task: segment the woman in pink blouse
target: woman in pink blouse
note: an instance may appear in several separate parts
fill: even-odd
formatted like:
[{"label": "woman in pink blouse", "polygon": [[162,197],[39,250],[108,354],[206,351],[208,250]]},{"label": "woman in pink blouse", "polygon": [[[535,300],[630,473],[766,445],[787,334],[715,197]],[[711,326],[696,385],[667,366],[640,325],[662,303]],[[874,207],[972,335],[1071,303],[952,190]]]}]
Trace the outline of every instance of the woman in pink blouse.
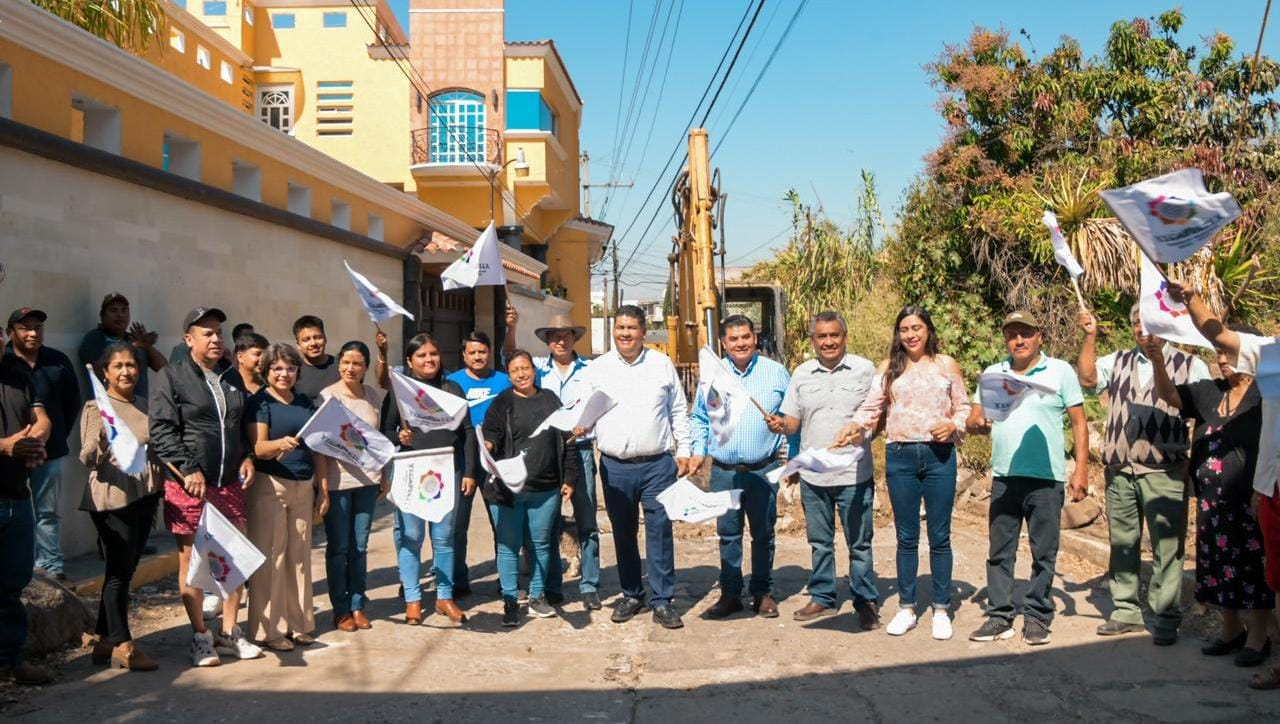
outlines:
[{"label": "woman in pink blouse", "polygon": [[932,582],[932,636],[938,640],[951,639],[952,628],[949,616],[952,567],[950,525],[956,486],[956,444],[960,439],[970,407],[961,371],[954,359],[939,353],[935,328],[927,310],[909,305],[898,314],[889,358],[880,364],[876,381],[851,424],[842,430],[837,443],[858,444],[882,424],[886,437],[886,478],[893,511],[897,537],[897,579],[901,608],[885,629],[889,635],[903,635],[917,626],[916,599],[921,500],[925,507]]}]

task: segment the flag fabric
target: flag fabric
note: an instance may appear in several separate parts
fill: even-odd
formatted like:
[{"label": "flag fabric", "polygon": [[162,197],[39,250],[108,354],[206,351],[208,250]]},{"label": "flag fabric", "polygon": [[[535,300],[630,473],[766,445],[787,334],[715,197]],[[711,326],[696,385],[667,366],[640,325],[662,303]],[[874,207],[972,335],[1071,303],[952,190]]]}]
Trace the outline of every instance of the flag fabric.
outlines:
[{"label": "flag fabric", "polygon": [[1053,212],[1046,210],[1042,217],[1042,221],[1049,231],[1056,261],[1067,270],[1073,279],[1082,275],[1084,271],[1074,255],[1059,226],[1056,216]]},{"label": "flag fabric", "polygon": [[411,378],[394,369],[390,373],[393,393],[403,421],[411,427],[424,432],[436,429],[456,429],[468,413],[467,400]]},{"label": "flag fabric", "polygon": [[715,519],[729,511],[739,509],[742,491],[738,489],[718,492],[709,492],[703,491],[683,476],[656,497],[663,506],[671,520],[699,523]]},{"label": "flag fabric", "polygon": [[1197,169],[1183,169],[1126,187],[1099,192],[1101,196],[1125,228],[1151,259],[1159,263],[1176,263],[1184,260],[1209,243],[1215,233],[1240,215],[1242,210],[1236,200],[1227,192],[1210,194],[1206,189],[1201,171]]},{"label": "flag fabric", "polygon": [[997,422],[1005,420],[1014,409],[1030,394],[1057,394],[1058,390],[1056,385],[1011,372],[984,372],[979,376],[978,385],[985,418]]},{"label": "flag fabric", "polygon": [[389,498],[401,511],[431,523],[440,523],[454,508],[458,488],[454,466],[454,449],[446,447],[424,450],[415,450],[396,453],[392,456],[389,476],[390,482]]},{"label": "flag fabric", "polygon": [[500,244],[492,221],[469,250],[447,267],[441,274],[442,288],[447,291],[462,288],[471,288],[488,285],[499,286],[504,285],[506,281],[501,259]]},{"label": "flag fabric", "polygon": [[117,415],[110,399],[94,371],[92,364],[87,366],[95,400],[109,447],[116,464],[127,475],[137,475],[143,472],[146,467],[147,457],[147,449]]},{"label": "flag fabric", "polygon": [[193,549],[186,574],[187,585],[206,591],[216,592],[224,601],[251,576],[265,561],[264,554],[211,503],[205,501],[194,538]]},{"label": "flag fabric", "polygon": [[698,388],[704,399],[708,418],[709,427],[718,444],[722,446],[728,443],[744,411],[751,403],[749,394],[736,375],[727,369],[720,358],[707,346],[699,350],[699,383]]},{"label": "flag fabric", "polygon": [[311,450],[355,466],[363,470],[381,470],[390,460],[395,451],[394,444],[362,419],[350,411],[333,396],[325,401],[297,434]]},{"label": "flag fabric", "polygon": [[790,458],[785,465],[767,473],[766,478],[775,484],[797,472],[804,470],[820,473],[840,472],[856,466],[863,455],[863,448],[859,446],[853,446],[838,451],[824,448],[809,448]]},{"label": "flag fabric", "polygon": [[477,436],[482,467],[491,475],[497,478],[515,494],[519,494],[523,489],[528,474],[523,452],[515,457],[502,460],[495,460],[486,446],[482,428],[478,427],[474,429]]},{"label": "flag fabric", "polygon": [[402,315],[413,321],[413,315],[400,305],[391,297],[380,290],[364,276],[357,272],[344,259],[344,265],[369,316],[375,324],[379,324],[397,315]]},{"label": "flag fabric", "polygon": [[580,399],[562,407],[554,412],[535,429],[534,436],[549,428],[553,428],[564,431],[571,431],[578,427],[590,429],[595,423],[615,406],[616,402],[604,391],[597,389],[584,399]]},{"label": "flag fabric", "polygon": [[1144,333],[1156,336],[1174,343],[1198,346],[1213,349],[1212,344],[1197,329],[1186,306],[1173,300],[1168,293],[1168,281],[1145,255],[1140,255],[1140,287],[1139,314]]}]

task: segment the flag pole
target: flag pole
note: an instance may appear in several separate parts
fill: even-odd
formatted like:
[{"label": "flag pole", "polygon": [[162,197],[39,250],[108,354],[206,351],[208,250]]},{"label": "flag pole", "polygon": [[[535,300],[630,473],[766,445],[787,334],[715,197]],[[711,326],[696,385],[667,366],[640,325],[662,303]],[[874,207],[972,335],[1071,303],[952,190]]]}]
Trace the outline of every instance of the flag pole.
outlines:
[{"label": "flag pole", "polygon": [[1082,294],[1080,286],[1076,277],[1072,277],[1071,280],[1075,295],[1077,298],[1079,305],[1081,311],[1085,312],[1089,311]]}]

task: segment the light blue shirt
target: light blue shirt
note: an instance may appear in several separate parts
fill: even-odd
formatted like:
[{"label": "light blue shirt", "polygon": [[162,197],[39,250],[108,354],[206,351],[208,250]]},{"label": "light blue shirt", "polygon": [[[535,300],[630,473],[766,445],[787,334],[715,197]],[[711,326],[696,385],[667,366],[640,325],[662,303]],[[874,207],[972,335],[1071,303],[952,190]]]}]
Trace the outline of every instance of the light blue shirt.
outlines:
[{"label": "light blue shirt", "polygon": [[[569,406],[589,396],[593,390],[584,373],[589,361],[576,354],[566,374],[562,376],[559,368],[552,357],[534,357],[533,362],[535,369],[537,386],[555,393],[560,400],[562,406]],[[581,437],[578,442],[586,442],[594,439],[594,432]]]},{"label": "light blue shirt", "polygon": [[[753,405],[748,404],[741,414],[728,442],[721,446],[712,434],[703,393],[699,391],[690,417],[693,456],[709,455],[718,462],[731,465],[755,463],[775,455],[783,445],[784,437],[769,430],[763,416]],[[756,354],[744,372],[739,372],[732,363],[722,364],[736,374],[752,398],[771,414],[777,414],[786,394],[790,379],[785,367],[774,361]]]}]

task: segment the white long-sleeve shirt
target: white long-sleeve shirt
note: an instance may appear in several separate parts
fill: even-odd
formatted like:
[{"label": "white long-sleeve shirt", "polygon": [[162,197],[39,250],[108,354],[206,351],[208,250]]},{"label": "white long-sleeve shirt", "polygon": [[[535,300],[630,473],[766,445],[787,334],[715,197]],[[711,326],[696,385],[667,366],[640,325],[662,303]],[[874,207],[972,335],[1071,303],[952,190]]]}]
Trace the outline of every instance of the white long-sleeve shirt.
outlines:
[{"label": "white long-sleeve shirt", "polygon": [[688,457],[690,453],[690,431],[685,394],[675,366],[666,356],[646,349],[629,365],[615,349],[595,359],[583,370],[592,389],[603,389],[617,404],[596,423],[595,430],[597,445],[602,454],[621,459],[654,455],[670,451],[674,445],[677,457]]}]

